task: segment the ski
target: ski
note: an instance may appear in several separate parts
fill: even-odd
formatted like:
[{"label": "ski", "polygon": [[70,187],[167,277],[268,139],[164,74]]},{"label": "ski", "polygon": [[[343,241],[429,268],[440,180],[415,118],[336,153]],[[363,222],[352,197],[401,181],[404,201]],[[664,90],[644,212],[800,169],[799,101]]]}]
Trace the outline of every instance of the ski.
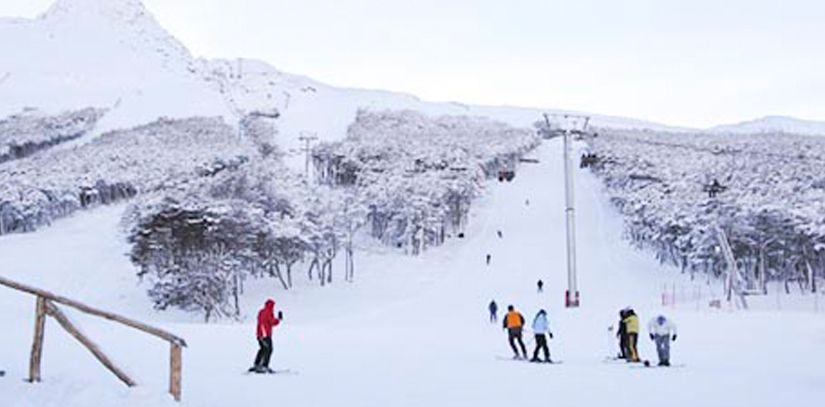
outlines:
[{"label": "ski", "polygon": [[530,359],[518,358],[518,359],[510,357],[498,356],[495,357],[496,360],[505,361],[519,362],[533,364],[560,364],[564,362],[560,360],[553,360],[550,362],[539,361],[537,362],[531,362]]},{"label": "ski", "polygon": [[267,372],[257,372],[248,370],[243,373],[246,375],[297,375],[298,373],[297,371],[290,369],[275,369]]},{"label": "ski", "polygon": [[639,362],[628,362],[627,359],[622,358],[608,357],[607,357],[602,360],[602,363],[608,364],[623,365],[633,365],[641,363]]},{"label": "ski", "polygon": [[645,360],[643,363],[639,364],[634,364],[629,367],[638,368],[648,368],[646,369],[655,368],[679,368],[687,366],[684,364],[673,364],[666,366],[662,366],[657,364],[651,363],[650,362],[650,361]]}]

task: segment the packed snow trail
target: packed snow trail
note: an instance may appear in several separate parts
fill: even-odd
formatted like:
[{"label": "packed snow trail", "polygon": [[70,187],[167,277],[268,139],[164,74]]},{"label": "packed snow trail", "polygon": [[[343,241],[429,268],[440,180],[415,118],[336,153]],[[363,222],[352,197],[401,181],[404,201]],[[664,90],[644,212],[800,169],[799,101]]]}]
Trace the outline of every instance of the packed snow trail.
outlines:
[{"label": "packed snow trail", "polygon": [[[134,289],[133,269],[124,255],[128,247],[116,238],[117,207],[80,215],[36,234],[5,237],[0,241],[0,258],[11,260],[10,277],[43,284],[48,288],[150,322],[155,321],[190,342],[184,353],[184,406],[280,405],[287,406],[500,406],[542,402],[578,405],[647,406],[734,406],[817,405],[825,395],[825,316],[807,313],[733,312],[695,312],[688,307],[668,312],[679,326],[679,337],[672,347],[672,361],[686,366],[678,369],[634,369],[622,364],[605,364],[602,359],[616,350],[605,328],[616,321],[620,307],[634,306],[644,327],[656,308],[661,283],[683,280],[676,271],[662,268],[646,253],[634,251],[621,238],[621,222],[600,196],[598,181],[586,172],[577,172],[577,221],[579,276],[582,306],[578,309],[563,309],[566,274],[563,183],[560,140],[552,140],[538,149],[539,164],[523,164],[513,182],[489,182],[490,191],[477,203],[466,235],[416,257],[371,254],[358,256],[357,282],[283,292],[272,279],[251,283],[243,303],[250,322],[266,297],[273,297],[287,318],[275,331],[272,368],[296,371],[295,375],[245,375],[257,349],[254,323],[207,324],[187,322],[186,314],[151,312],[142,287]],[[163,394],[166,384],[166,346],[156,340],[72,313],[97,342],[133,374],[142,386],[126,390],[52,322],[47,323],[43,384],[31,385],[9,378],[25,377],[31,335],[33,298],[1,290],[2,326],[13,326],[12,334],[0,336],[0,366],[8,372],[0,382],[0,405],[23,406],[175,405]],[[549,344],[552,358],[565,361],[560,366],[500,361],[512,353],[499,323],[488,323],[487,303],[495,298],[501,318],[510,303],[523,313],[528,326],[539,308],[546,308],[554,338]],[[643,359],[656,357],[643,327],[639,349]],[[533,341],[529,329],[523,338],[531,354]],[[535,292],[538,278],[546,283],[542,295]],[[50,256],[32,256],[38,250]]]}]

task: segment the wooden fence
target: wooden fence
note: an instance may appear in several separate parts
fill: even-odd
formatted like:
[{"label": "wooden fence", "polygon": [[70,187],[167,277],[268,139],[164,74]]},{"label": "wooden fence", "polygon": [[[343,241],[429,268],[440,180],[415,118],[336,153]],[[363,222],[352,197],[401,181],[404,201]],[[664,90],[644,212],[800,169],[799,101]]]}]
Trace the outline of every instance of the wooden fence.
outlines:
[{"label": "wooden fence", "polygon": [[93,308],[81,303],[46,291],[34,288],[0,277],[0,284],[36,296],[36,311],[34,337],[31,353],[29,369],[29,382],[37,382],[41,381],[41,362],[46,316],[51,316],[70,334],[89,350],[101,363],[125,384],[130,387],[137,385],[128,375],[119,368],[102,352],[100,348],[79,330],[54,303],[62,304],[92,315],[117,322],[163,339],[170,343],[170,364],[169,391],[177,401],[181,401],[182,355],[182,347],[186,347],[186,342],[181,338],[160,329],[111,313]]}]

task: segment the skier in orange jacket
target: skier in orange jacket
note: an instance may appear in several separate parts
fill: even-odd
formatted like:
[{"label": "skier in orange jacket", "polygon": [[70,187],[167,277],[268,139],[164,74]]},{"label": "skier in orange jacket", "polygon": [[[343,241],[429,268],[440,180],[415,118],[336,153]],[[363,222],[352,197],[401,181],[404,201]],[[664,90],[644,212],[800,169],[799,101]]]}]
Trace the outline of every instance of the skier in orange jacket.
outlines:
[{"label": "skier in orange jacket", "polygon": [[[515,310],[514,305],[508,305],[508,312],[503,319],[503,329],[507,329],[509,343],[515,355],[513,359],[518,359],[522,358],[527,359],[525,346],[522,340],[522,331],[524,323],[524,318],[521,313]],[[516,340],[519,344],[521,349],[521,357],[515,344]]]}]

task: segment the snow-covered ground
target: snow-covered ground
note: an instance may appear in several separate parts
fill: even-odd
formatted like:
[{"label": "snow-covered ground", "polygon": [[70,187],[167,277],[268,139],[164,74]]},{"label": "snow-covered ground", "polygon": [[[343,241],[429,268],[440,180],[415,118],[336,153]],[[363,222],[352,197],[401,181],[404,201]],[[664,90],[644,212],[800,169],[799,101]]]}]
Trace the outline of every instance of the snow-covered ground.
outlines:
[{"label": "snow-covered ground", "polygon": [[[616,350],[606,331],[626,305],[635,307],[644,325],[659,307],[661,286],[695,287],[675,270],[660,267],[648,254],[634,251],[621,238],[621,221],[602,196],[598,179],[579,171],[577,205],[581,309],[563,309],[566,274],[564,251],[563,183],[559,140],[552,140],[538,149],[539,164],[524,164],[512,183],[489,182],[489,190],[476,207],[465,239],[455,239],[416,258],[389,253],[359,254],[355,284],[339,282],[324,288],[305,286],[284,293],[272,279],[251,283],[242,304],[249,322],[204,325],[178,313],[156,313],[136,280],[118,224],[123,206],[106,207],[73,216],[37,233],[0,237],[2,275],[43,287],[134,318],[159,325],[185,338],[190,346],[184,350],[183,406],[281,405],[290,406],[496,406],[535,403],[630,406],[733,406],[820,405],[825,395],[825,312],[774,310],[768,297],[752,311],[710,310],[701,302],[685,302],[666,312],[678,323],[679,337],[673,347],[673,361],[686,366],[672,369],[646,369],[602,361]],[[47,321],[42,384],[25,384],[33,323],[34,299],[4,288],[0,290],[0,368],[8,372],[0,381],[0,406],[175,406],[166,394],[168,346],[152,338],[66,310],[141,386],[127,390],[51,320]],[[529,322],[540,307],[547,308],[555,338],[550,343],[552,357],[562,365],[540,365],[497,360],[511,353],[500,325],[488,323],[486,305],[493,298],[503,307],[513,303]],[[276,331],[273,367],[293,369],[294,375],[257,376],[244,374],[256,351],[252,316],[266,297],[273,297],[287,319]],[[639,349],[644,358],[656,358],[644,331]],[[535,288],[539,277],[545,281],[545,293],[538,294]],[[488,252],[493,258],[488,267],[483,260]]]}]

